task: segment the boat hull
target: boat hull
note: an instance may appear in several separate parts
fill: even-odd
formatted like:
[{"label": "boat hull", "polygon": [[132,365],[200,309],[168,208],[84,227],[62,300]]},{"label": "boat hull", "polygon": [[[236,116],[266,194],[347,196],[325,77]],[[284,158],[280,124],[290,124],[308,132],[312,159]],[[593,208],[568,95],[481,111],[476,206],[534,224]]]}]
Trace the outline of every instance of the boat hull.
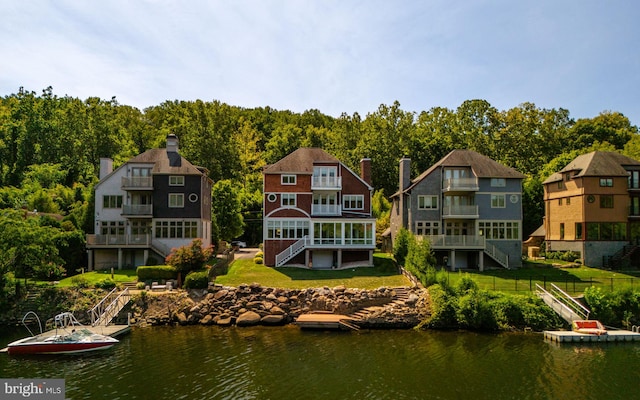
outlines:
[{"label": "boat hull", "polygon": [[57,343],[53,342],[35,341],[34,338],[25,338],[9,344],[6,351],[11,355],[28,354],[73,354],[104,350],[111,348],[119,341],[108,337],[102,341],[90,342],[61,342]]}]

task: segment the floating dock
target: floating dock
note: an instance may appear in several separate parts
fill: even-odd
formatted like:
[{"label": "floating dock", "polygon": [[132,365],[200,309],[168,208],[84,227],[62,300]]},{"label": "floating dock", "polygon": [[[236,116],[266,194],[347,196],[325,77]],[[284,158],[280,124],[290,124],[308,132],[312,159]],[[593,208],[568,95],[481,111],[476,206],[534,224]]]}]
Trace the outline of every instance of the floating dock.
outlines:
[{"label": "floating dock", "polygon": [[[86,329],[94,333],[110,336],[115,338],[129,332],[131,329],[131,325],[119,325],[97,326],[83,326],[85,325],[76,327],[76,329],[83,328],[81,329]],[[57,331],[55,329],[44,332],[38,336],[45,337],[49,337],[57,334]],[[8,348],[0,349],[0,353],[6,353],[8,350]],[[64,330],[58,329],[59,332]]]},{"label": "floating dock", "polygon": [[544,331],[544,338],[551,341],[558,342],[625,342],[640,341],[640,333],[624,330],[608,330],[606,334],[602,335],[588,334],[571,331]]}]

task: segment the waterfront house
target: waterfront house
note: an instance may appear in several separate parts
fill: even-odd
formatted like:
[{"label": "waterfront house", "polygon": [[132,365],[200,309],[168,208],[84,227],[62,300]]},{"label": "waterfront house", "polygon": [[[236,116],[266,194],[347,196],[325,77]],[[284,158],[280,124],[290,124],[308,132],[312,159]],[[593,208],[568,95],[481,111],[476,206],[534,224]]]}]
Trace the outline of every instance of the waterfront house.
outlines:
[{"label": "waterfront house", "polygon": [[517,268],[521,266],[522,240],[522,182],[524,175],[472,150],[454,150],[414,179],[410,177],[410,158],[400,159],[399,174],[399,190],[391,197],[392,203],[390,230],[392,241],[403,226],[420,239],[429,239],[439,265],[446,266],[453,270],[461,268],[475,268],[482,270],[487,267]]},{"label": "waterfront house", "polygon": [[162,263],[172,248],[188,245],[196,238],[201,238],[204,247],[211,244],[211,194],[212,182],[204,168],[194,166],[179,154],[178,138],[171,133],[167,138],[166,148],[151,149],[129,160],[114,170],[110,159],[100,159],[100,180],[95,187],[95,233],[87,235],[88,269],[127,268],[146,264],[151,257],[155,263]]},{"label": "waterfront house", "polygon": [[363,159],[360,164],[361,174],[357,174],[336,158],[320,148],[300,148],[273,164],[263,168],[264,250],[264,263],[269,266],[294,265],[317,269],[343,268],[349,266],[367,266],[373,264],[373,252],[375,248],[375,219],[371,214],[371,198],[373,189],[371,185],[371,160]]},{"label": "waterfront house", "polygon": [[593,267],[609,267],[613,268],[630,263],[638,264],[637,246],[631,244],[637,244],[640,234],[640,162],[615,152],[595,151],[577,157],[561,170],[553,174],[543,182],[544,190],[545,218],[544,222],[546,251],[573,251],[578,253],[584,264]]}]

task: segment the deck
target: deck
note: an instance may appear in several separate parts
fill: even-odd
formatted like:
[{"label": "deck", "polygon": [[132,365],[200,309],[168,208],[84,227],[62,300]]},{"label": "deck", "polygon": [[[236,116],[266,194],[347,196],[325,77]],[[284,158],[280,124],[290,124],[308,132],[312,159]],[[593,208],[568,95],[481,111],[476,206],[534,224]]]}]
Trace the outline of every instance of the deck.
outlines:
[{"label": "deck", "polygon": [[585,334],[572,331],[544,331],[544,339],[557,342],[621,342],[640,341],[640,333],[624,330],[608,330],[606,335]]},{"label": "deck", "polygon": [[359,328],[351,323],[355,319],[346,315],[327,313],[310,313],[301,315],[296,319],[295,324],[304,329],[340,329],[345,330],[347,329],[356,330]]},{"label": "deck", "polygon": [[[111,336],[115,338],[129,332],[132,328],[128,325],[119,325],[97,326],[84,326],[80,327],[86,329],[94,333]],[[56,330],[55,329],[44,332],[37,336],[48,337],[52,336],[56,334]],[[8,348],[0,349],[0,353],[6,353]]]}]

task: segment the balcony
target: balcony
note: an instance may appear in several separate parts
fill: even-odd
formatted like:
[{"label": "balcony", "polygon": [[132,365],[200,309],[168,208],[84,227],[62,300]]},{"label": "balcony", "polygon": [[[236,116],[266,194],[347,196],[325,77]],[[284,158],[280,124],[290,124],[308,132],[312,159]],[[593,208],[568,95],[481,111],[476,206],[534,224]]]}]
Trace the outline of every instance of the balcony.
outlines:
[{"label": "balcony", "polygon": [[443,180],[443,192],[459,192],[478,191],[479,187],[477,178],[447,178]]},{"label": "balcony", "polygon": [[90,234],[86,236],[87,246],[90,247],[112,247],[135,246],[149,246],[151,243],[150,235],[145,234],[139,235],[119,235],[115,234],[111,235],[101,235],[103,234],[93,235]]},{"label": "balcony", "polygon": [[329,176],[317,176],[313,175],[312,178],[312,185],[311,190],[342,190],[341,177]]},{"label": "balcony", "polygon": [[485,236],[465,235],[426,235],[419,237],[429,240],[433,249],[485,249]]},{"label": "balcony", "polygon": [[122,177],[121,184],[123,190],[153,190],[153,177]]},{"label": "balcony", "polygon": [[341,215],[342,210],[340,205],[316,204],[312,204],[312,216],[334,216]]},{"label": "balcony", "polygon": [[123,210],[122,215],[128,216],[143,217],[153,217],[153,209],[152,205],[123,205]]},{"label": "balcony", "polygon": [[477,205],[462,205],[460,206],[444,206],[442,212],[443,218],[471,219],[475,219],[479,218],[479,213]]}]

